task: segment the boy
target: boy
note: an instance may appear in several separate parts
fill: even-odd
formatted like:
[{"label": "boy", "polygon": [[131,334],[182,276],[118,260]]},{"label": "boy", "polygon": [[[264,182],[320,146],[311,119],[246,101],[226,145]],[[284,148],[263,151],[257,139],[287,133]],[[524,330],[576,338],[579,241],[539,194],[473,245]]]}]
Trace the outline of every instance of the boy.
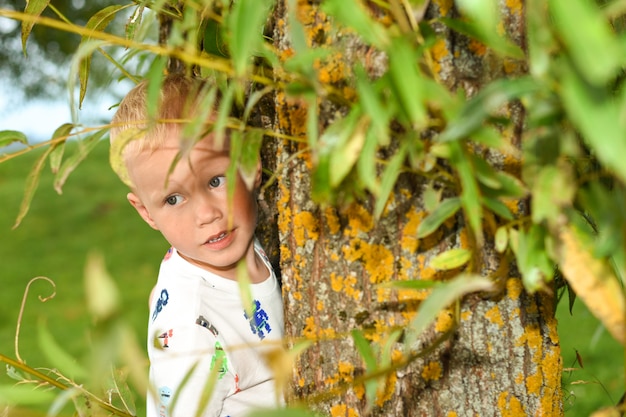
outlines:
[{"label": "boy", "polygon": [[[171,246],[161,265],[157,283],[151,295],[148,340],[151,388],[148,393],[147,416],[192,417],[201,409],[203,416],[241,416],[253,408],[274,406],[281,403],[265,355],[278,346],[283,334],[284,318],[279,285],[268,260],[254,236],[257,217],[256,192],[261,180],[261,165],[257,167],[253,191],[247,188],[241,176],[237,174],[234,196],[228,197],[226,172],[231,163],[227,139],[222,147],[209,132],[190,148],[183,146],[186,121],[200,114],[207,89],[206,83],[180,75],[164,78],[158,102],[156,123],[149,123],[147,111],[147,82],[140,83],[123,99],[114,117],[111,132],[112,150],[131,132],[139,132],[138,137],[126,143],[122,153],[123,165],[115,170],[130,186],[129,201],[146,223],[162,233]],[[242,262],[246,265],[251,283],[252,306],[244,305],[237,277],[237,265]]]}]

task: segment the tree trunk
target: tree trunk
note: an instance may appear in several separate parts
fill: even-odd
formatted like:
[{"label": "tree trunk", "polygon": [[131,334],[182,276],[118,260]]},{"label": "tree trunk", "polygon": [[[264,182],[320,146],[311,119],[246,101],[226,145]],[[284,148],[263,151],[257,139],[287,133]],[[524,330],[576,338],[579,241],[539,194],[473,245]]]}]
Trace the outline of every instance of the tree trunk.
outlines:
[{"label": "tree trunk", "polygon": [[[313,344],[297,358],[289,401],[302,401],[332,416],[380,415],[385,416],[562,415],[560,379],[562,368],[552,296],[545,294],[528,295],[523,289],[519,274],[491,246],[489,221],[485,220],[486,242],[483,246],[480,273],[494,277],[502,288],[498,296],[474,295],[440,313],[434,325],[424,333],[412,350],[422,353],[407,364],[400,363],[404,348],[402,339],[391,348],[392,371],[381,377],[385,381],[372,404],[368,404],[362,378],[367,369],[350,333],[360,328],[373,346],[384,347],[394,329],[408,324],[423,298],[415,291],[384,289],[376,285],[388,281],[415,279],[444,280],[450,276],[428,266],[431,257],[453,247],[471,247],[472,238],[459,216],[426,239],[416,239],[417,228],[426,214],[421,196],[426,181],[417,175],[403,174],[379,221],[373,218],[373,196],[337,206],[320,206],[311,200],[311,156],[306,150],[305,130],[307,109],[304,103],[277,92],[275,99],[275,130],[304,141],[273,141],[278,184],[276,200],[287,336],[293,341],[308,339]],[[432,49],[438,79],[451,90],[462,88],[471,95],[492,78],[524,72],[524,64],[493,57],[482,45],[438,26],[445,38]],[[297,1],[296,12],[311,45],[345,43],[345,53],[321,64],[317,70],[320,77],[329,77],[338,86],[346,85],[355,61],[361,61],[371,76],[377,76],[386,63],[385,56],[358,43],[350,34],[334,34],[327,16],[319,10],[317,1]],[[508,0],[502,6],[504,26],[513,40],[524,46],[523,2]],[[287,1],[279,1],[275,13],[274,45],[288,56]],[[519,147],[524,118],[520,105],[505,110],[516,123],[502,133],[511,143]],[[456,13],[452,0],[433,0],[426,11],[428,17],[450,16]],[[519,162],[514,156],[489,154],[484,157],[511,172],[519,171]],[[319,101],[320,129],[327,127],[339,108],[325,101]],[[525,215],[524,201],[510,203],[518,215]]]}]

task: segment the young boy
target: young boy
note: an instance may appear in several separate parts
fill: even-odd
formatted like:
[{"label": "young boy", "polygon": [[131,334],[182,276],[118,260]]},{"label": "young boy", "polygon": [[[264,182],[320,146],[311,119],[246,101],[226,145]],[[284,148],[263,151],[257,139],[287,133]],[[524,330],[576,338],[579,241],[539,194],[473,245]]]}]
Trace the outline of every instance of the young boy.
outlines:
[{"label": "young boy", "polygon": [[[123,99],[114,117],[111,132],[112,148],[130,132],[140,132],[139,137],[128,142],[122,154],[124,164],[116,173],[130,185],[129,201],[146,223],[162,233],[171,246],[161,265],[157,283],[151,295],[148,340],[151,388],[148,393],[147,416],[191,417],[203,410],[202,416],[242,416],[250,409],[281,404],[265,354],[279,346],[284,326],[282,299],[278,282],[267,258],[254,236],[257,217],[256,192],[261,180],[261,165],[257,167],[253,191],[247,188],[241,176],[226,179],[226,173],[231,163],[227,139],[222,147],[209,132],[187,151],[182,147],[185,122],[199,114],[207,83],[179,75],[164,78],[159,96],[156,124],[148,122],[147,105],[147,82],[140,83]],[[236,267],[242,262],[246,265],[251,283],[252,306],[243,305]],[[236,180],[234,196],[228,197],[226,181]]]}]

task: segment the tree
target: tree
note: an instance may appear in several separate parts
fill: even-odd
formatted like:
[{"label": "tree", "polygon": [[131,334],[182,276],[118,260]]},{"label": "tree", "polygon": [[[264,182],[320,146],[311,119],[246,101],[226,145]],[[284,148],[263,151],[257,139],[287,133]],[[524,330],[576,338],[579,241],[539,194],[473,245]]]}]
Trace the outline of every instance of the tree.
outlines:
[{"label": "tree", "polygon": [[[86,25],[94,32],[0,9],[0,15],[79,33],[84,41],[75,59],[84,65],[103,40],[153,57],[147,76],[156,81],[165,69],[186,71],[214,78],[225,96],[222,116],[237,106],[242,116],[235,120],[218,119],[217,128],[230,127],[241,165],[251,164],[265,134],[262,155],[269,174],[264,203],[263,233],[269,251],[280,257],[290,350],[274,361],[279,379],[289,385],[289,400],[332,415],[562,415],[560,377],[562,366],[553,308],[564,282],[603,322],[617,340],[624,343],[624,185],[626,170],[620,160],[626,145],[620,114],[624,107],[621,15],[620,1],[601,8],[585,0],[515,1],[387,1],[330,0],[324,1],[160,1],[151,6],[161,20],[161,46],[141,43],[133,37],[145,5],[137,5],[125,39],[104,33],[109,20]],[[50,153],[74,133],[70,125],[51,141]],[[23,139],[17,132],[3,132],[0,140]],[[88,71],[77,72],[84,91]]]}]

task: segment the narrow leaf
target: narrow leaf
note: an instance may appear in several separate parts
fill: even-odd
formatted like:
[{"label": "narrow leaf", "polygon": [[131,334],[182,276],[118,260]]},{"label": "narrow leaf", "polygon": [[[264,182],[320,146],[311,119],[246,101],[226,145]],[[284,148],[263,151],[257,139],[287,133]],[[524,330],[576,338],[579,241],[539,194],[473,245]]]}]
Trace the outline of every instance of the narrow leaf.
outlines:
[{"label": "narrow leaf", "polygon": [[490,115],[512,100],[520,98],[525,95],[539,91],[541,87],[536,80],[530,77],[521,77],[514,79],[499,79],[491,83],[485,87],[475,96],[465,103],[460,113],[451,122],[441,135],[436,138],[436,142],[443,142],[454,141],[469,137],[477,130],[482,127],[483,124]]},{"label": "narrow leaf", "polygon": [[461,203],[468,223],[479,245],[482,244],[483,235],[482,234],[482,212],[481,199],[474,169],[470,159],[466,151],[460,142],[453,142],[450,144],[451,154],[451,162],[458,173],[462,188],[461,199]]},{"label": "narrow leaf", "polygon": [[38,327],[38,339],[40,351],[43,353],[47,360],[48,364],[57,369],[64,375],[75,381],[79,381],[87,377],[87,372],[72,356],[59,345],[50,332],[43,321],[40,321]]},{"label": "narrow leaf", "polygon": [[385,49],[390,43],[390,39],[386,29],[378,22],[371,18],[361,2],[356,0],[327,0],[323,2],[322,8],[325,12],[330,15],[347,28],[357,33],[363,40],[379,49]]},{"label": "narrow leaf", "polygon": [[253,190],[256,182],[260,161],[260,149],[264,138],[263,130],[259,129],[252,129],[245,132],[242,143],[242,147],[238,163],[239,171],[248,189]]},{"label": "narrow leaf", "polygon": [[463,274],[458,276],[452,280],[434,288],[431,293],[420,306],[416,316],[407,328],[406,341],[406,345],[408,349],[412,349],[414,343],[423,332],[435,319],[439,313],[455,301],[470,293],[480,291],[491,291],[494,287],[493,283],[487,278],[474,275],[467,275]]},{"label": "narrow leaf", "polygon": [[626,130],[623,126],[623,120],[614,99],[610,98],[606,93],[590,88],[578,77],[574,71],[563,66],[562,88],[559,89],[570,121],[581,131],[583,139],[587,145],[593,149],[599,160],[605,164],[607,168],[613,171],[622,181],[626,183],[626,166],[623,162],[623,155],[626,155]]},{"label": "narrow leaf", "polygon": [[13,226],[13,229],[17,228],[29,210],[32,199],[39,183],[41,173],[45,165],[45,161],[47,160],[48,156],[52,150],[50,146],[38,159],[26,179],[25,190],[24,194],[16,220]]},{"label": "narrow leaf", "polygon": [[0,385],[0,404],[7,405],[20,405],[22,406],[38,404],[48,404],[54,399],[56,392],[50,390],[38,389],[32,385]]},{"label": "narrow leaf", "polygon": [[73,155],[65,159],[65,160],[59,169],[54,180],[54,187],[58,194],[62,194],[62,188],[69,176],[76,168],[89,154],[99,142],[106,132],[105,130],[100,130],[87,138],[79,142],[78,148]]},{"label": "narrow leaf", "polygon": [[454,248],[439,254],[430,261],[430,266],[438,270],[448,270],[455,269],[464,265],[471,260],[472,252],[466,249],[458,248]]},{"label": "narrow leaf", "polygon": [[[115,5],[113,6],[109,6],[102,10],[101,10],[89,19],[85,27],[86,29],[90,29],[94,31],[103,31],[104,29],[113,18],[115,16],[115,12],[123,6]],[[79,107],[81,106],[85,96],[87,87],[91,62],[93,54],[87,54],[80,60],[79,79],[80,86]],[[79,47],[90,40],[91,36],[82,36]]]},{"label": "narrow leaf", "polygon": [[404,289],[421,290],[430,289],[443,284],[441,281],[423,280],[419,280],[397,281],[391,281],[382,283],[377,286],[383,288]]},{"label": "narrow leaf", "polygon": [[443,200],[436,209],[429,214],[420,224],[417,231],[417,237],[420,238],[426,237],[438,229],[445,221],[456,213],[461,207],[461,201],[459,197],[454,197]]},{"label": "narrow leaf", "polygon": [[417,52],[408,41],[403,38],[398,38],[394,43],[394,47],[389,50],[389,72],[391,79],[393,89],[399,100],[402,110],[406,115],[412,126],[416,129],[424,128],[428,123],[428,112],[426,106],[426,97],[425,92],[428,91],[428,81],[418,68],[417,63],[419,61]]},{"label": "narrow leaf", "polygon": [[383,212],[389,198],[394,188],[401,171],[406,158],[407,146],[403,146],[391,159],[384,172],[381,181],[380,192],[376,200],[374,214],[375,218],[380,218]]},{"label": "narrow leaf", "polygon": [[[46,9],[50,2],[50,0],[30,0],[26,2],[26,6],[24,12],[26,14],[36,17],[40,16],[42,12]],[[35,23],[33,22],[28,22],[24,21],[22,24],[21,36],[23,53],[26,55],[26,44],[29,36]]]},{"label": "narrow leaf", "polygon": [[588,81],[596,85],[602,85],[607,82],[616,74],[623,62],[623,52],[609,23],[595,3],[590,0],[575,1],[567,0],[549,0],[548,3],[552,18],[551,23],[557,30],[576,64],[578,71],[585,75]]},{"label": "narrow leaf", "polygon": [[16,142],[26,145],[28,144],[28,140],[25,134],[21,132],[13,130],[4,130],[0,132],[0,148],[2,148]]},{"label": "narrow leaf", "polygon": [[228,32],[230,40],[228,45],[232,58],[236,76],[240,76],[244,75],[250,62],[250,58],[254,52],[260,50],[263,40],[263,26],[268,17],[269,11],[271,6],[271,2],[267,0],[240,0],[233,3],[230,13],[227,20]]}]

